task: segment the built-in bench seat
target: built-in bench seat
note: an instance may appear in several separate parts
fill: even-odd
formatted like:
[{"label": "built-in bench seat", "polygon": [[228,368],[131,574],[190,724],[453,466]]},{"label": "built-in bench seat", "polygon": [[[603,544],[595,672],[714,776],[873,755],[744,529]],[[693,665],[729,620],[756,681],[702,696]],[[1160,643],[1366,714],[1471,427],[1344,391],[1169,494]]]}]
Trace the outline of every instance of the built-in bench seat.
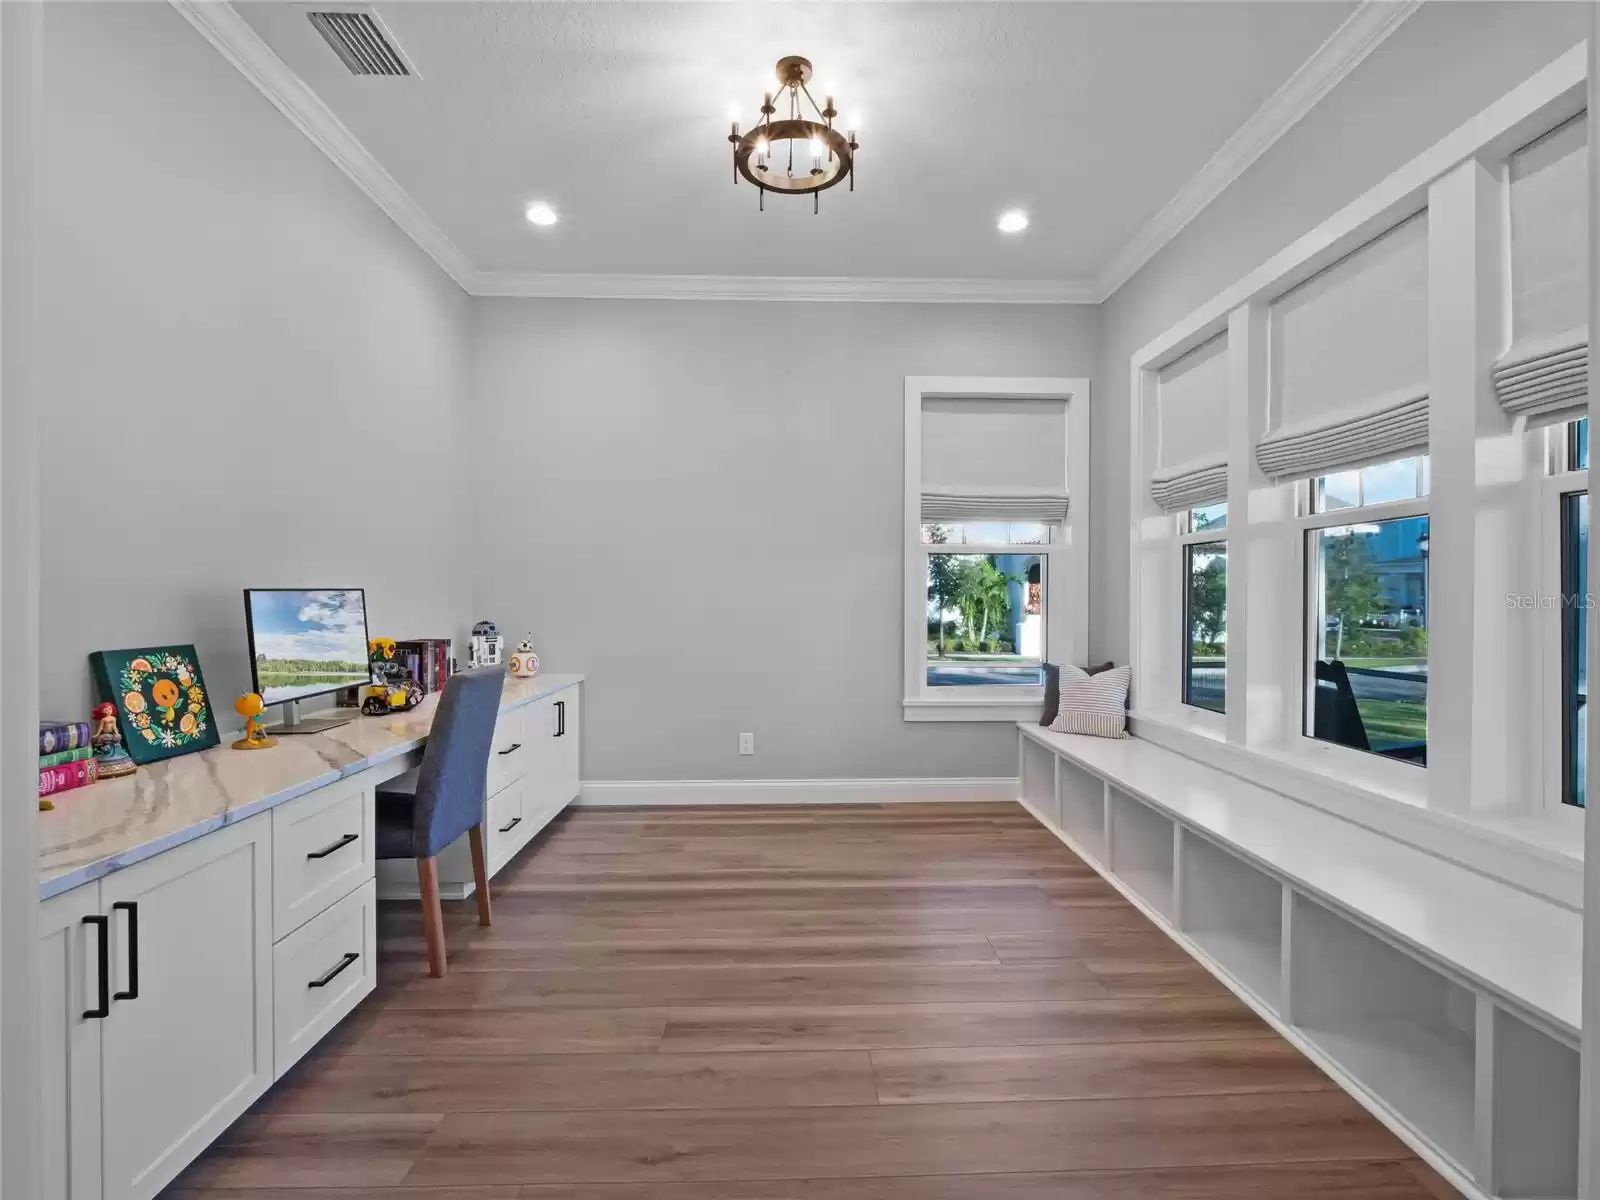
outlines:
[{"label": "built-in bench seat", "polygon": [[1021,803],[1150,915],[1161,927],[1469,1195],[1483,1197],[1571,1197],[1577,1195],[1578,1091],[1582,921],[1581,914],[1141,739],[1113,740],[1052,733],[1035,725],[1019,724]]}]

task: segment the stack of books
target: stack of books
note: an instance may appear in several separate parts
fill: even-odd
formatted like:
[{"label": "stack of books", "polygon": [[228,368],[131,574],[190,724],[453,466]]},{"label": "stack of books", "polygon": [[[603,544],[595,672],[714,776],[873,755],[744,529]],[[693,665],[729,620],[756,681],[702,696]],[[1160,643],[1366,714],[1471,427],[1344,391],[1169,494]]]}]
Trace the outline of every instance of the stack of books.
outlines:
[{"label": "stack of books", "polygon": [[451,672],[450,638],[420,638],[396,642],[395,659],[403,665],[425,694],[442,691]]},{"label": "stack of books", "polygon": [[56,794],[88,785],[96,781],[96,765],[90,743],[90,727],[88,723],[41,721],[39,737],[39,794],[42,809],[53,807],[46,798]]}]

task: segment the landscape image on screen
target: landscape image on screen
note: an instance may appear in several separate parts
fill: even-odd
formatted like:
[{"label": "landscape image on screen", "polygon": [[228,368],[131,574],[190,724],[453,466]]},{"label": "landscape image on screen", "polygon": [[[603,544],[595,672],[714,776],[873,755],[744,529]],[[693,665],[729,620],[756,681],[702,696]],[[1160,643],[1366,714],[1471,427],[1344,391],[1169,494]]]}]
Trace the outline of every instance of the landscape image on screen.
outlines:
[{"label": "landscape image on screen", "polygon": [[363,593],[359,590],[253,590],[245,593],[253,634],[257,685],[266,704],[275,704],[366,682],[370,677]]}]

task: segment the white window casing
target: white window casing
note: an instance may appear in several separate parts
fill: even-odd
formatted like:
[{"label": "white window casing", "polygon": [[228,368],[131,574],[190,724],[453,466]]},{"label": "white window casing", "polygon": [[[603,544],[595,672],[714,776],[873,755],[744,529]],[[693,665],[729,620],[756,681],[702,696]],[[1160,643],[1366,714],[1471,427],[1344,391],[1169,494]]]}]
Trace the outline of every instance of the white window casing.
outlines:
[{"label": "white window casing", "polygon": [[1588,243],[1588,170],[1587,117],[1580,114],[1516,152],[1509,160],[1512,346],[1494,368],[1494,383],[1502,406],[1509,415],[1526,416],[1533,425],[1573,420],[1585,414],[1588,395],[1588,328],[1586,267]]},{"label": "white window casing", "polygon": [[1428,436],[1428,225],[1424,209],[1274,300],[1269,309],[1271,380],[1269,407],[1271,426],[1257,447],[1257,461],[1265,475],[1278,480],[1306,478],[1426,451]]},{"label": "white window casing", "polygon": [[[927,574],[929,553],[1038,555],[1043,589],[1044,653],[1051,662],[1082,662],[1087,651],[1089,385],[1087,379],[954,377],[907,377],[905,381],[904,662],[903,712],[907,721],[1011,721],[1038,714],[1044,688],[1015,685],[930,686],[927,681]],[[1048,525],[1050,534],[1042,544],[924,544],[923,524]]]}]

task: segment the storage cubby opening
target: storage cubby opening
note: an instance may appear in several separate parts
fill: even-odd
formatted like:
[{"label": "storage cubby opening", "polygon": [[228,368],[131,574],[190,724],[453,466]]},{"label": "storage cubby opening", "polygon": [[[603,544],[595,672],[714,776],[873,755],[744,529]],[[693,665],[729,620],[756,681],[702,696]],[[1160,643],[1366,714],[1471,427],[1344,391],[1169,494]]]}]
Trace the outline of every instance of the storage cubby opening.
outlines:
[{"label": "storage cubby opening", "polygon": [[1023,797],[1035,810],[1046,818],[1053,821],[1057,819],[1055,796],[1055,767],[1056,755],[1049,749],[1024,736],[1022,744],[1020,789]]},{"label": "storage cubby opening", "polygon": [[1495,1008],[1493,1025],[1494,1055],[1492,1102],[1492,1163],[1495,1195],[1511,1200],[1553,1200],[1578,1196],[1579,1096],[1580,1051],[1502,1009]]},{"label": "storage cubby opening", "polygon": [[1115,874],[1149,905],[1170,920],[1173,912],[1174,826],[1172,820],[1132,797],[1113,788],[1112,795],[1112,868]]},{"label": "storage cubby opening", "polygon": [[1219,965],[1276,1012],[1280,1002],[1282,909],[1283,887],[1278,880],[1193,832],[1183,831],[1180,906],[1184,931]]},{"label": "storage cubby opening", "polygon": [[1396,1112],[1464,1170],[1470,1171],[1473,1160],[1476,996],[1445,975],[1316,902],[1296,894],[1290,944],[1293,1021],[1309,1039],[1358,1082]]},{"label": "storage cubby opening", "polygon": [[1086,853],[1103,862],[1105,858],[1106,839],[1105,820],[1105,786],[1101,779],[1066,759],[1060,759],[1058,769],[1059,809],[1061,827]]}]

